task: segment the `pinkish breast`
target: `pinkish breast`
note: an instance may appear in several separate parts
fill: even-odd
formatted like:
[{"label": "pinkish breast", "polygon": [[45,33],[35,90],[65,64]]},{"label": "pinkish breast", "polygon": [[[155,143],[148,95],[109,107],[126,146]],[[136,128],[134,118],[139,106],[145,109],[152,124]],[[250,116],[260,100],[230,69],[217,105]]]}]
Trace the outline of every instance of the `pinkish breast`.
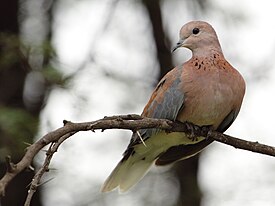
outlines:
[{"label": "pinkish breast", "polygon": [[178,120],[183,122],[188,121],[198,125],[213,125],[216,129],[226,116],[233,110],[239,111],[244,94],[245,86],[244,80],[237,70],[234,69],[225,59],[213,58],[193,58],[184,64],[183,67],[182,78],[183,80],[181,85],[185,95],[184,107],[177,117]]}]

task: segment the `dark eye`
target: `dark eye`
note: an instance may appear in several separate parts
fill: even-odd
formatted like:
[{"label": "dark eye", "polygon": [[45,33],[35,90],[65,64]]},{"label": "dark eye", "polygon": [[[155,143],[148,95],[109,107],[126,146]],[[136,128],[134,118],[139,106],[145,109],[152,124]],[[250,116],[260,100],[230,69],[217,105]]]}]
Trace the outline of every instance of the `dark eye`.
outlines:
[{"label": "dark eye", "polygon": [[192,34],[198,34],[200,30],[198,29],[200,28],[194,28],[192,32],[194,33]]}]

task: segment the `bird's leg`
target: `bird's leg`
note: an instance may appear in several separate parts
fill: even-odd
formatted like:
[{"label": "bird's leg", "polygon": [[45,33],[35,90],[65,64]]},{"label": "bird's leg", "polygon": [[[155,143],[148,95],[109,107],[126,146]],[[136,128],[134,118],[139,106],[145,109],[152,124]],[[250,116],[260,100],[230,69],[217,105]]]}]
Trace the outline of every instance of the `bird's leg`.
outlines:
[{"label": "bird's leg", "polygon": [[205,125],[200,127],[201,129],[201,133],[202,133],[204,137],[205,135],[207,139],[209,137],[209,133],[210,135],[213,130],[213,126],[211,125]]},{"label": "bird's leg", "polygon": [[197,140],[197,135],[195,135],[199,132],[197,131],[200,131],[200,127],[194,124],[189,122],[185,122],[186,124],[187,129],[189,130],[190,134],[188,134],[188,138],[193,141],[197,141],[198,139]]},{"label": "bird's leg", "polygon": [[204,134],[206,134],[206,139],[209,139],[211,137],[212,133],[214,130],[215,129],[211,126],[212,127],[205,128],[204,132],[203,130]]},{"label": "bird's leg", "polygon": [[198,126],[194,124],[189,122],[185,122],[186,124],[187,129],[189,130],[190,134],[188,134],[188,138],[193,141],[197,141],[198,140],[198,136],[206,136],[206,138],[208,138],[210,134],[211,136],[211,131],[213,131],[213,127],[212,125],[208,125]]}]

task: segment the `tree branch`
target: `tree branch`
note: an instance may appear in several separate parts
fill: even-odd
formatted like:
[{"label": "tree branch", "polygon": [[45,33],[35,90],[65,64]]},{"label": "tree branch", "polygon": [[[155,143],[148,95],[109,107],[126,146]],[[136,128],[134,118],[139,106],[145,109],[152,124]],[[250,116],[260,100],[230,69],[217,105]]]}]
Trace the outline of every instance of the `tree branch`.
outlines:
[{"label": "tree branch", "polygon": [[40,184],[40,180],[44,173],[48,171],[49,164],[53,155],[64,141],[71,136],[80,131],[89,131],[112,129],[126,129],[134,131],[144,128],[157,128],[162,129],[168,132],[184,132],[187,134],[197,136],[203,136],[207,138],[211,138],[219,142],[241,149],[272,156],[275,156],[275,147],[270,146],[254,142],[244,140],[202,128],[194,130],[190,128],[189,124],[171,121],[164,119],[160,119],[144,118],[138,115],[131,114],[133,115],[123,115],[107,117],[92,122],[74,123],[64,120],[64,126],[53,131],[47,134],[37,141],[28,147],[26,152],[22,159],[17,164],[13,164],[7,156],[7,171],[0,181],[0,197],[5,195],[5,188],[15,176],[30,166],[32,161],[35,156],[42,148],[51,143],[52,143],[46,154],[46,158],[42,167],[38,171],[34,177],[30,187],[29,194],[24,205],[29,206],[32,196]]},{"label": "tree branch", "polygon": [[[40,182],[40,181],[42,177],[45,172],[49,171],[49,165],[54,153],[58,151],[57,150],[62,143],[73,134],[71,133],[69,134],[64,135],[55,142],[52,142],[46,153],[46,157],[42,167],[38,170],[33,179],[30,185],[30,189],[29,189],[28,193],[24,206],[29,206],[32,198],[37,189],[37,187],[43,184],[45,184]],[[46,182],[48,182],[47,180]]]}]

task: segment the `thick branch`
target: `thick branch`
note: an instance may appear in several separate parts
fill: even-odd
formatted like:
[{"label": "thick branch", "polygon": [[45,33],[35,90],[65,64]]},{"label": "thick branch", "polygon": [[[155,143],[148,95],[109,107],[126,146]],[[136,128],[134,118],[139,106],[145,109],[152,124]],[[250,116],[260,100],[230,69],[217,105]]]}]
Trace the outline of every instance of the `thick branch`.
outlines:
[{"label": "thick branch", "polygon": [[[38,152],[45,146],[51,143],[61,143],[57,145],[56,149],[63,141],[79,131],[85,131],[92,130],[90,131],[110,129],[128,129],[134,131],[143,128],[159,128],[167,131],[168,132],[184,132],[188,134],[192,134],[196,136],[203,136],[207,138],[212,138],[217,141],[233,146],[233,147],[272,156],[275,156],[275,148],[271,146],[261,144],[257,142],[253,142],[247,141],[213,131],[209,131],[204,129],[191,130],[189,126],[184,123],[174,122],[169,120],[161,119],[143,118],[138,115],[123,115],[119,116],[106,117],[96,121],[80,123],[73,123],[68,121],[64,121],[64,126],[47,134],[27,148],[27,150],[23,158],[16,164],[12,164],[9,160],[7,171],[0,181],[0,196],[4,196],[5,189],[8,184],[15,176],[26,168],[30,166],[33,159]],[[31,190],[35,191],[43,174],[47,169],[50,162],[50,159],[55,151],[57,151],[54,149],[46,160],[43,166],[36,176],[39,178],[33,181]]]}]

